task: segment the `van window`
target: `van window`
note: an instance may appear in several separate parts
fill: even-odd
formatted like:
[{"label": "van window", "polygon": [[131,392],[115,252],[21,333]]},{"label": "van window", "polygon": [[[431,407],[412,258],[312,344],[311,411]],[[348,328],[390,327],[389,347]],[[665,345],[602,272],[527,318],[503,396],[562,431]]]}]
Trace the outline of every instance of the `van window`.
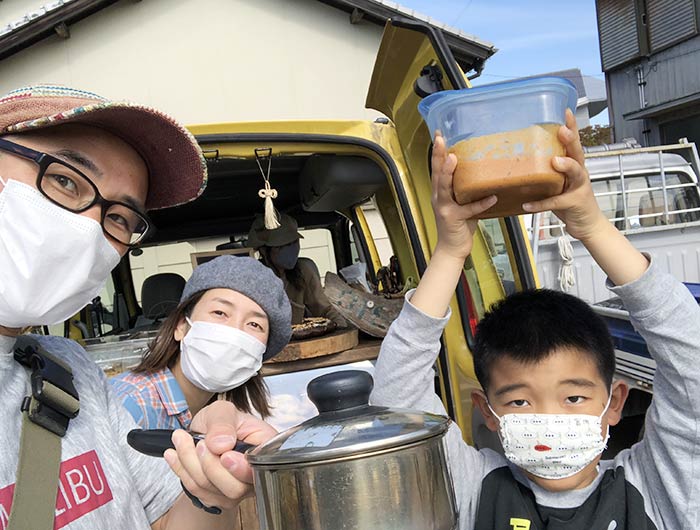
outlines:
[{"label": "van window", "polygon": [[[228,247],[241,247],[226,250],[231,253],[258,256],[252,249],[239,245],[231,244],[230,238],[211,238],[201,240],[164,244],[143,248],[139,255],[130,254],[130,259],[132,279],[138,303],[142,304],[141,295],[142,287],[146,278],[163,272],[175,273],[188,280],[193,270],[193,254],[197,255],[198,262],[204,262],[208,258],[207,254],[218,255],[217,247],[224,245]],[[330,230],[322,228],[300,229],[299,233],[304,237],[300,241],[300,256],[312,259],[318,267],[322,284],[327,271],[337,272],[333,242]],[[115,328],[122,332],[126,330],[126,323],[115,326],[117,318],[114,311],[115,301],[115,288],[111,276],[98,296],[103,309],[93,308],[100,317],[93,319],[93,330],[87,330],[90,337],[102,336],[111,333]],[[49,331],[53,334],[62,334],[62,327],[57,326]]]},{"label": "van window", "polygon": [[132,277],[137,300],[141,304],[141,293],[144,280],[156,274],[167,272],[179,274],[187,281],[193,272],[192,254],[206,253],[215,251],[218,246],[230,243],[229,238],[210,238],[200,240],[164,244],[144,248],[142,253],[137,256],[131,255],[130,260]]},{"label": "van window", "polygon": [[[131,256],[131,267],[137,298],[141,304],[141,288],[145,279],[155,274],[165,272],[173,272],[181,275],[186,281],[191,276],[193,269],[192,254],[203,254],[205,260],[207,252],[216,255],[217,247],[224,245],[232,248],[230,238],[212,238],[209,239],[160,245],[143,249],[143,254],[137,257]],[[318,266],[322,281],[328,270],[335,272],[336,266],[332,237],[330,231],[324,228],[300,229],[299,233],[304,237],[300,241],[300,256],[312,259]],[[257,258],[257,253],[242,244],[232,250],[237,254],[251,255]]]},{"label": "van window", "polygon": [[464,272],[464,278],[462,287],[467,303],[468,322],[464,322],[470,342],[477,324],[488,308],[485,300],[499,299],[516,291],[516,280],[514,271],[508,251],[508,245],[502,219],[487,219],[479,221],[479,227],[484,237],[490,258],[491,263],[483,266],[488,270],[478,270],[471,256],[465,261]]},{"label": "van window", "polygon": [[373,238],[382,265],[388,265],[391,257],[394,253],[384,221],[378,209],[373,205],[367,205],[362,208]]},{"label": "van window", "polygon": [[115,301],[114,297],[115,289],[113,280],[110,274],[102,290],[98,296],[93,302],[95,309],[93,326],[94,328],[93,332],[94,336],[101,336],[110,332],[118,326],[116,325],[114,309]]},{"label": "van window", "polygon": [[[512,243],[509,237],[504,219],[488,219],[479,221],[479,227],[487,248],[486,256],[491,260],[484,259],[483,246],[480,250],[476,248],[476,240],[474,250],[465,263],[457,294],[460,310],[461,321],[468,348],[473,349],[476,327],[492,303],[518,290],[521,284],[521,279],[509,256],[509,249],[512,256]],[[472,409],[471,390],[481,389],[477,381],[462,367],[458,364],[458,368],[450,372],[452,388],[459,388],[457,397],[465,414]]]},{"label": "van window", "polygon": [[304,236],[301,242],[300,257],[305,257],[313,260],[318,267],[322,285],[324,282],[326,273],[329,272],[337,273],[337,267],[332,236],[330,230],[323,228],[317,228],[315,229],[302,229],[298,232]]},{"label": "van window", "polygon": [[[367,279],[375,286],[364,286],[373,290],[386,288],[386,286],[377,284],[377,275],[383,268],[388,267],[393,263],[397,264],[394,252],[384,219],[373,200],[356,208],[357,219],[349,224],[349,235],[352,263],[363,262],[366,266]],[[343,275],[347,282],[349,278]],[[363,221],[358,220],[361,216]]]}]

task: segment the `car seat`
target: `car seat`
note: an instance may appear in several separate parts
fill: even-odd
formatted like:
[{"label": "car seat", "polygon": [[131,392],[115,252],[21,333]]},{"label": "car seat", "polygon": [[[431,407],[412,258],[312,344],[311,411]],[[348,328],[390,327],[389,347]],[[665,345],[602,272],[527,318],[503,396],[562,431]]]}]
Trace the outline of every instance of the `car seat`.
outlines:
[{"label": "car seat", "polygon": [[138,317],[133,330],[140,331],[157,329],[162,321],[179,303],[186,281],[183,277],[175,273],[159,273],[146,278],[142,286],[141,295],[141,302],[143,314]]}]

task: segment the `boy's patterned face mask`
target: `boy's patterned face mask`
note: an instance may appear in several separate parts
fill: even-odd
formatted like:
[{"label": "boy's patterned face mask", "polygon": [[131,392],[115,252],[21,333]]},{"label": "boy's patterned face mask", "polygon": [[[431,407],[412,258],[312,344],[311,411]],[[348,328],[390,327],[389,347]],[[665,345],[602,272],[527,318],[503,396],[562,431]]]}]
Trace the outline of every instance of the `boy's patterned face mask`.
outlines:
[{"label": "boy's patterned face mask", "polygon": [[563,479],[573,476],[584,468],[603,452],[609,438],[609,428],[603,439],[601,421],[610,404],[611,393],[607,403],[600,416],[581,414],[546,414],[516,413],[506,414],[500,417],[495,413],[489,403],[489,409],[500,422],[499,435],[507,460],[535,476],[546,479]]}]

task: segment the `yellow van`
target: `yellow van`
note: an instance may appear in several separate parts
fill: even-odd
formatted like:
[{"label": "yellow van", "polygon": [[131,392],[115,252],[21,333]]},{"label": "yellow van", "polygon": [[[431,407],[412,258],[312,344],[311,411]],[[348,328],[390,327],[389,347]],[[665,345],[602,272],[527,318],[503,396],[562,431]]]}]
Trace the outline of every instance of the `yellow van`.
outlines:
[{"label": "yellow van", "polygon": [[[157,326],[158,315],[144,313],[145,298],[140,297],[144,281],[165,271],[188,277],[197,259],[221,253],[250,252],[244,240],[255,216],[263,211],[263,201],[257,193],[264,185],[258,162],[271,162],[270,182],[279,193],[274,206],[296,219],[309,240],[326,239],[331,273],[359,261],[365,262],[372,281],[383,263],[365,213],[372,203],[398,267],[399,283],[422,276],[437,240],[431,203],[430,166],[431,136],[416,109],[421,97],[438,90],[465,88],[469,85],[440,32],[426,24],[395,18],[387,23],[365,104],[389,117],[372,122],[356,121],[229,123],[191,126],[191,130],[203,148],[209,168],[209,184],[201,197],[185,205],[152,213],[157,232],[143,247],[127,254],[112,275],[112,280],[101,297],[65,330],[75,338],[82,339],[98,361],[114,373],[125,368],[142,353]],[[516,218],[482,220],[471,257],[465,263],[463,277],[452,303],[453,316],[446,329],[437,368],[436,386],[448,411],[461,428],[467,441],[472,442],[472,406],[469,393],[477,385],[469,345],[476,325],[486,308],[509,292],[537,286],[524,225]],[[378,353],[380,339],[361,334],[359,344],[336,362],[370,362]],[[285,362],[267,368],[269,375],[285,373]],[[167,289],[166,277],[163,283],[147,282],[151,287]],[[144,316],[154,317],[143,326]],[[298,364],[288,370],[303,370]]]}]

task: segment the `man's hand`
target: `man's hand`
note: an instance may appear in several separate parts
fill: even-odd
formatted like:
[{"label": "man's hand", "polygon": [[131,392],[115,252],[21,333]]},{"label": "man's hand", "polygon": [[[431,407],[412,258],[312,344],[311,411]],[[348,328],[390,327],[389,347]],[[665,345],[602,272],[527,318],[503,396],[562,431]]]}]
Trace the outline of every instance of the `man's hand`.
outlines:
[{"label": "man's hand", "polygon": [[566,114],[566,126],[562,126],[558,132],[558,137],[566,150],[566,157],[554,157],[552,161],[553,168],[565,175],[566,180],[563,192],[559,195],[539,201],[523,204],[523,210],[530,212],[535,212],[551,210],[565,223],[567,231],[571,236],[584,242],[588,240],[603,228],[608,222],[599,207],[593,192],[589,176],[585,166],[584,154],[574,115],[568,108]]},{"label": "man's hand", "polygon": [[477,220],[471,219],[496,203],[496,196],[489,196],[479,201],[460,206],[456,201],[453,192],[453,178],[457,163],[457,159],[454,154],[448,153],[444,139],[438,130],[435,136],[431,161],[432,169],[432,204],[436,219],[438,238],[435,254],[442,253],[461,260],[462,264],[471,251],[473,242],[473,235],[477,226]]},{"label": "man's hand", "polygon": [[206,439],[195,446],[194,441],[190,435],[181,430],[173,432],[173,440],[176,450],[168,449],[163,456],[188,491],[197,497],[207,506],[217,506],[223,509],[236,508],[240,500],[252,494],[252,471],[244,456],[232,450],[237,440],[255,445],[263,443],[277,434],[274,428],[257,417],[239,412],[233,404],[227,401],[218,401],[201,410],[192,420],[191,431],[206,433]]}]

